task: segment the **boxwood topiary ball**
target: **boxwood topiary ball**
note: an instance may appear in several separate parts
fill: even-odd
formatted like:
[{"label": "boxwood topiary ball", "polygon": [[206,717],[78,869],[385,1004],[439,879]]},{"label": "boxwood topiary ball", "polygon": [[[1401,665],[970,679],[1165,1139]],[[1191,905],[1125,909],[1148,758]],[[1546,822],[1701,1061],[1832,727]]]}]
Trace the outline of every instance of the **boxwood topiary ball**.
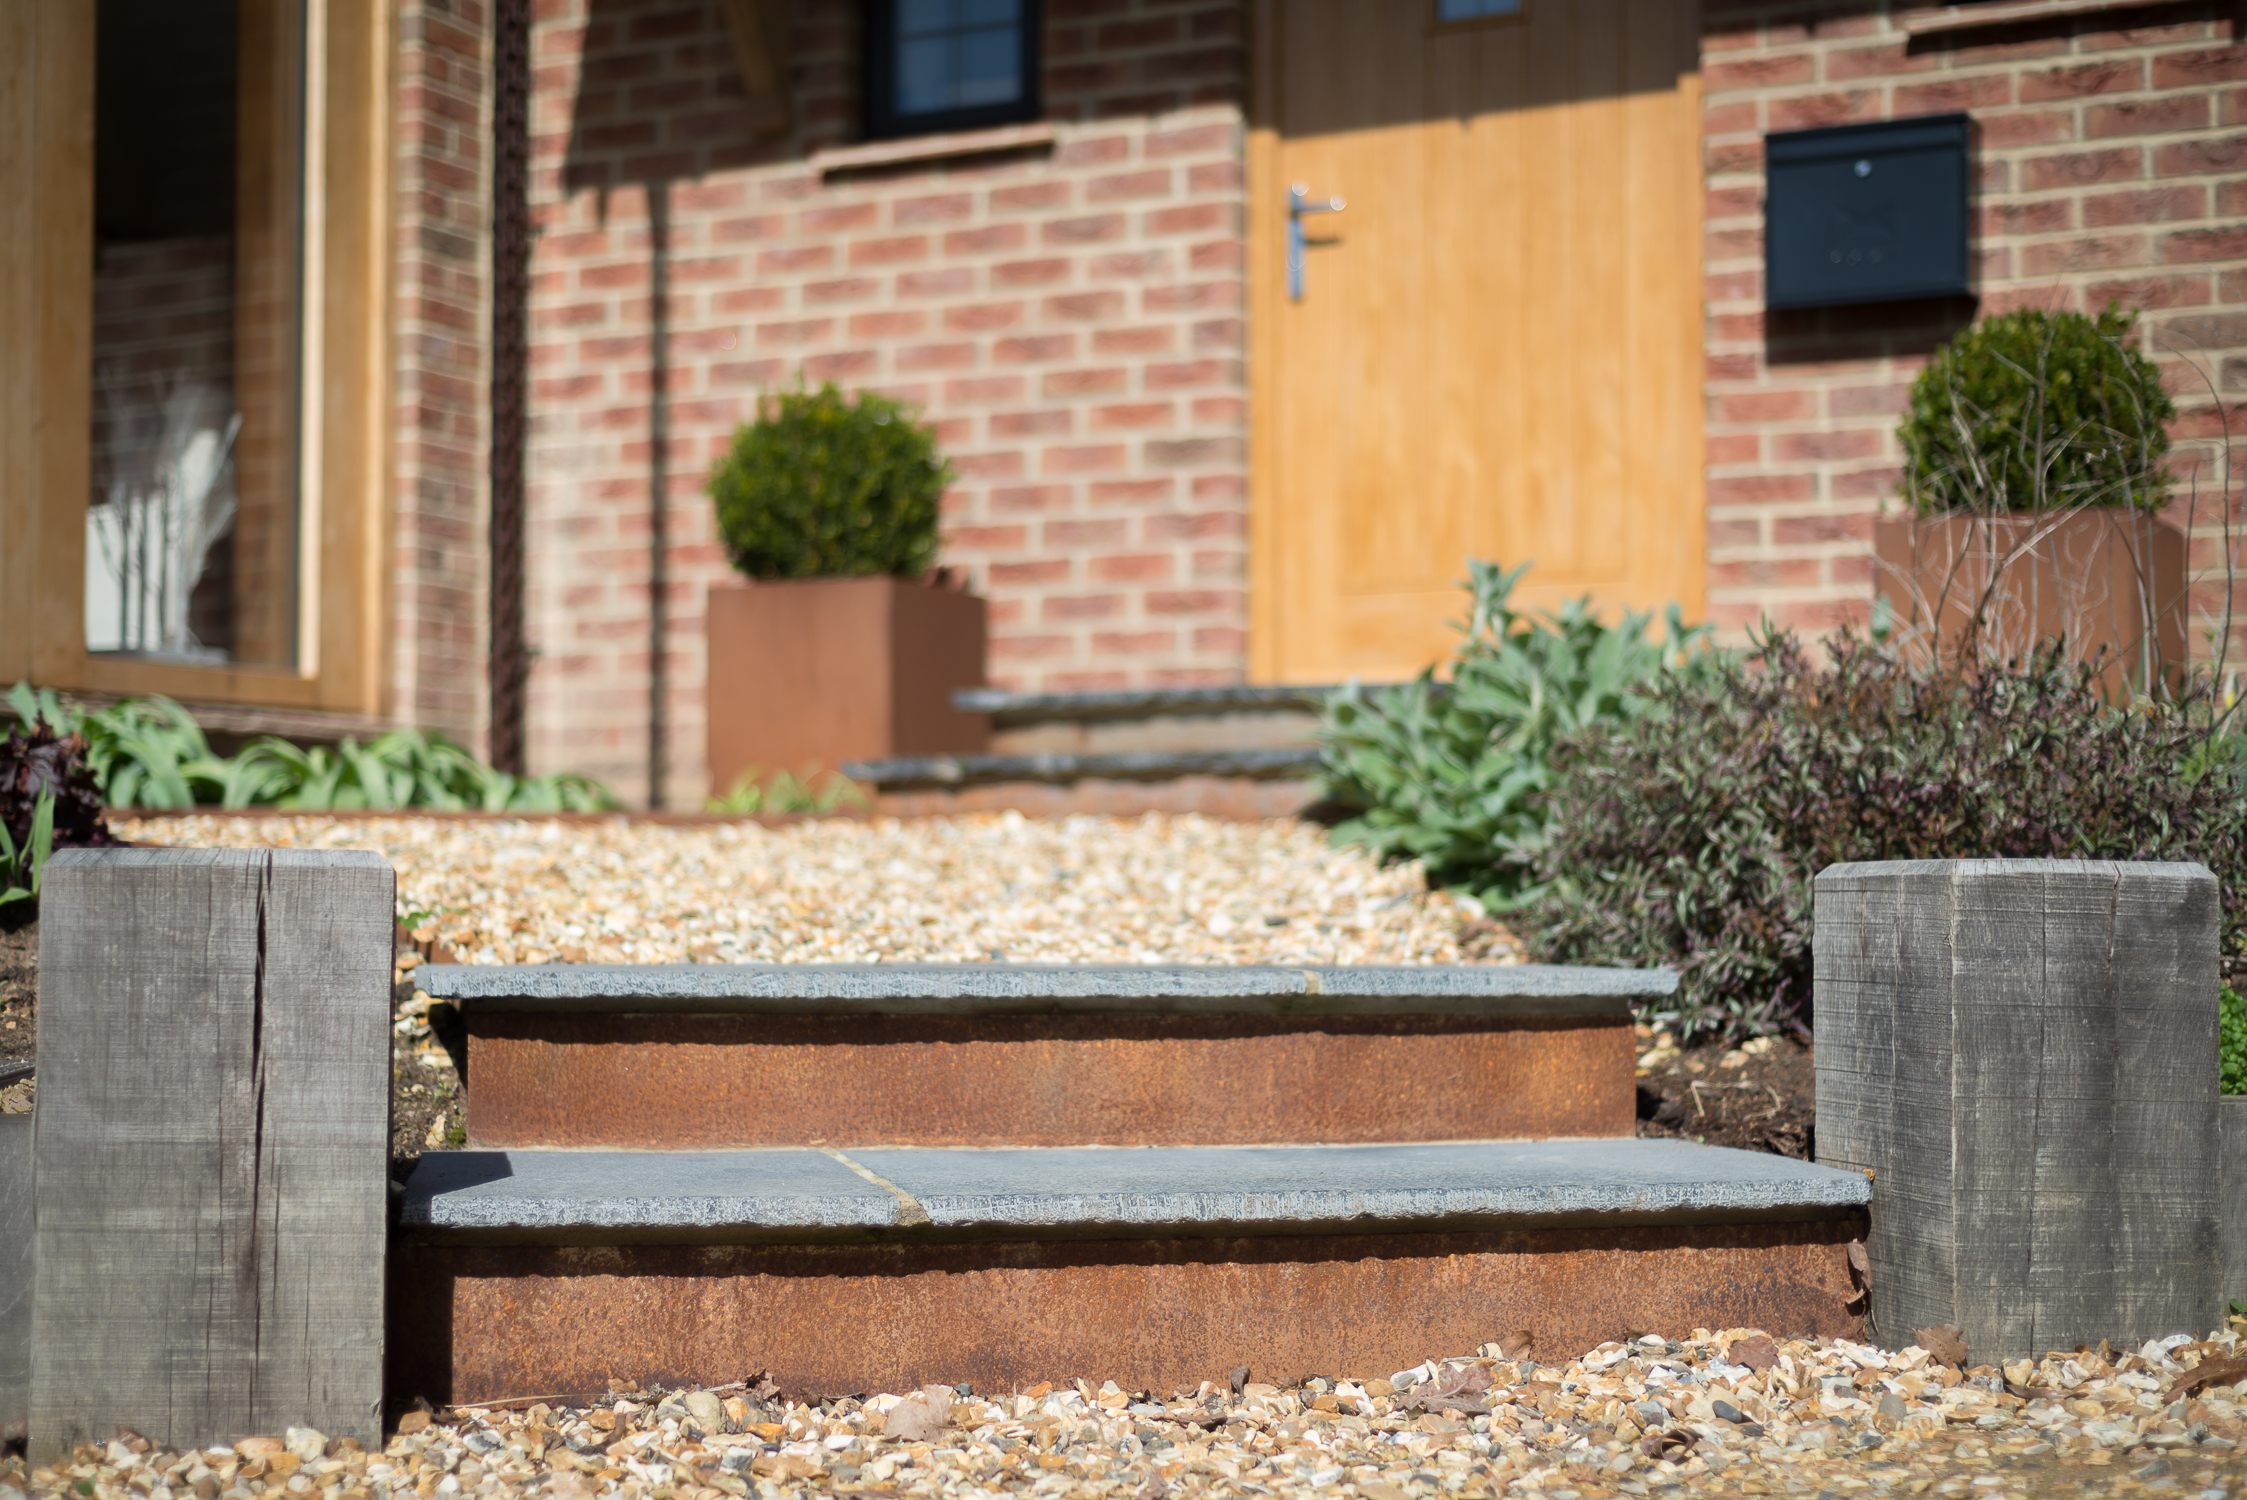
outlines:
[{"label": "boxwood topiary ball", "polygon": [[940,497],[953,476],[932,435],[899,401],[868,391],[847,399],[831,382],[814,391],[787,391],[764,401],[758,421],[738,427],[731,449],[715,467],[708,485],[722,540],[736,568],[758,579],[926,574],[935,562]]},{"label": "boxwood topiary ball", "polygon": [[2110,308],[2095,319],[2079,313],[2026,310],[1983,320],[1956,334],[1916,379],[1898,437],[1905,454],[1903,494],[1920,514],[2046,511],[2088,506],[2158,508],[2167,496],[2167,422],[2177,414],[2152,362],[2128,344],[2135,318]]}]

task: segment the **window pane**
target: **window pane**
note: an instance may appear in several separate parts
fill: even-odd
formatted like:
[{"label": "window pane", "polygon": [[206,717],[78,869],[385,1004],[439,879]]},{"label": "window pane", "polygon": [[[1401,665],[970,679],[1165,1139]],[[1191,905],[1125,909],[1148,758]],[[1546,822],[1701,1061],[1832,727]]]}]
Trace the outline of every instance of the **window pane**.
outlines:
[{"label": "window pane", "polygon": [[298,0],[100,0],[97,16],[92,482],[86,528],[86,648],[192,660],[294,665],[296,625],[299,90]]},{"label": "window pane", "polygon": [[1021,18],[1021,0],[958,0],[959,23],[966,26],[987,25],[1001,23],[1018,23]]},{"label": "window pane", "polygon": [[950,108],[952,42],[947,36],[932,39],[903,41],[899,46],[896,91],[896,109],[901,114],[925,113]]},{"label": "window pane", "polygon": [[1020,35],[1014,27],[966,32],[958,42],[959,74],[954,87],[953,104],[963,107],[1010,102],[1021,96]]},{"label": "window pane", "polygon": [[1438,0],[1437,17],[1439,21],[1457,21],[1518,14],[1521,8],[1520,0]]},{"label": "window pane", "polygon": [[947,30],[957,24],[957,0],[896,0],[897,28],[899,36],[909,38]]}]

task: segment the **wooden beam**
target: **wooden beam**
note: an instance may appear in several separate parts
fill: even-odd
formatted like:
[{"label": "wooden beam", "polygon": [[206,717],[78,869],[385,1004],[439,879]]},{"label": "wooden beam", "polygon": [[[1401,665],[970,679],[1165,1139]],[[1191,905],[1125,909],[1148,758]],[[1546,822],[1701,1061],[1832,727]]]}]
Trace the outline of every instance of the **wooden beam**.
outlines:
[{"label": "wooden beam", "polygon": [[45,1464],[127,1425],[165,1448],[199,1446],[304,1427],[376,1447],[381,1439],[394,873],[371,851],[59,850],[47,867],[42,904],[39,1093],[35,1122],[30,1456]]}]

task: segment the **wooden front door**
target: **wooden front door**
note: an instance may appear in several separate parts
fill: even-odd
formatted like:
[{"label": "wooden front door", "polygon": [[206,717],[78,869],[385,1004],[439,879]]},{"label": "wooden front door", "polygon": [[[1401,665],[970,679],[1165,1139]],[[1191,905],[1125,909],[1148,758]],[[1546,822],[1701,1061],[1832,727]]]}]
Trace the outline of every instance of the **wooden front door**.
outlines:
[{"label": "wooden front door", "polygon": [[[1702,349],[1697,7],[1693,0],[1522,0],[1526,14],[1446,24],[1438,13],[1498,7],[1422,0],[1257,0],[1251,181],[1255,521],[1254,670],[1261,680],[1308,682],[1405,678],[1450,650],[1467,556],[1536,565],[1514,597],[1538,606],[1589,593],[1607,612],[1677,601],[1695,618],[1703,601]],[[1299,300],[1288,285],[1289,188],[1297,183],[1314,205],[1339,196],[1343,210],[1307,216]]]}]

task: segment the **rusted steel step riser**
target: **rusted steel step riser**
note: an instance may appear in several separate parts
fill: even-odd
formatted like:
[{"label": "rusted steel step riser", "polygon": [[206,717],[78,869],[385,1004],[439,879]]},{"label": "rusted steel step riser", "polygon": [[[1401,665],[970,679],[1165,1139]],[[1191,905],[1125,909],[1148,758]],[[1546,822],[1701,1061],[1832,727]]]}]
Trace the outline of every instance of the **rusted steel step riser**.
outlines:
[{"label": "rusted steel step riser", "polygon": [[1372,1376],[1529,1329],[1539,1361],[1560,1362],[1630,1332],[1683,1337],[1694,1327],[1756,1326],[1781,1335],[1860,1336],[1846,1246],[1864,1231],[1861,1213],[1831,1220],[1757,1225],[1108,1242],[857,1246],[404,1246],[392,1257],[392,1401],[470,1402],[529,1396],[600,1397],[614,1378],[642,1386],[722,1383],[764,1369],[789,1392],[836,1395],[970,1381],[983,1393],[1079,1377],[1165,1393],[1249,1364],[1260,1377]]},{"label": "rusted steel step riser", "polygon": [[927,1145],[1130,1145],[1412,1141],[1626,1135],[1635,1121],[1632,1006],[1673,992],[1674,973],[1550,966],[882,965],[430,966],[416,980],[468,1015],[469,1135],[477,1145],[674,1149],[846,1142]]},{"label": "rusted steel step riser", "polygon": [[926,1145],[1221,1144],[1285,1141],[1367,1142],[1629,1135],[1635,1120],[1634,1039],[1627,1017],[1532,1018],[1504,1024],[1462,1017],[1342,1018],[1310,1024],[1253,1017],[811,1017],[552,1014],[470,1011],[468,1136],[476,1146],[658,1148],[799,1145],[817,1141]]}]

